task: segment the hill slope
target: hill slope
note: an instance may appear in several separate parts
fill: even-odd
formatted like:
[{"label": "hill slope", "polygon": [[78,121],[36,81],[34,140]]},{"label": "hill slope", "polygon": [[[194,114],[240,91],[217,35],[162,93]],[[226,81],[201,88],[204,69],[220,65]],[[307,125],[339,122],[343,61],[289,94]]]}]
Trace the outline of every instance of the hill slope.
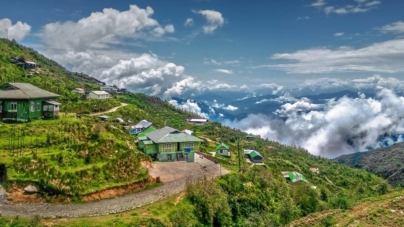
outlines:
[{"label": "hill slope", "polygon": [[364,169],[386,179],[393,185],[404,185],[404,143],[398,143],[391,146],[383,148],[376,149],[371,151],[363,152],[340,156],[335,159],[338,163],[346,165],[351,167]]},{"label": "hill slope", "polygon": [[[254,140],[246,140],[246,133],[227,127],[215,122],[203,125],[192,125],[185,122],[186,118],[200,118],[195,114],[181,110],[158,98],[140,94],[127,93],[118,95],[111,99],[115,103],[124,102],[129,105],[120,108],[109,116],[135,121],[145,119],[154,122],[158,128],[167,125],[180,129],[189,128],[197,136],[205,140],[199,151],[207,153],[213,151],[218,142],[223,142],[229,145],[232,154],[230,158],[218,157],[217,162],[232,172],[214,181],[190,182],[186,195],[178,206],[170,205],[166,216],[157,219],[154,215],[140,217],[152,223],[171,226],[280,226],[308,214],[333,208],[349,209],[355,202],[365,198],[381,195],[392,189],[385,180],[363,170],[351,168],[323,158],[311,155],[304,149],[286,146],[274,141],[269,141],[258,137]],[[135,139],[115,123],[100,121],[97,117],[87,116],[76,118],[68,113],[80,111],[91,111],[97,105],[97,110],[101,110],[98,105],[88,100],[80,101],[71,94],[70,89],[80,85],[97,87],[96,83],[72,76],[66,70],[44,58],[36,74],[30,78],[26,76],[28,72],[9,62],[11,56],[25,53],[31,59],[41,63],[43,57],[3,39],[0,44],[6,51],[0,53],[1,82],[5,83],[17,80],[30,83],[63,95],[66,116],[60,119],[45,121],[39,120],[26,124],[0,124],[0,150],[1,162],[6,163],[9,176],[9,183],[24,184],[31,181],[47,190],[48,194],[61,194],[69,198],[77,198],[84,194],[114,186],[147,179],[147,170],[140,165],[140,161],[148,157],[141,153],[133,143]],[[242,155],[242,148],[257,149],[263,156],[264,166],[251,165],[242,157],[238,166],[238,151]],[[304,175],[309,182],[292,183],[285,180],[282,171],[297,171]],[[310,172],[311,167],[319,168],[319,173]],[[134,216],[131,220],[135,226],[139,218]]]}]

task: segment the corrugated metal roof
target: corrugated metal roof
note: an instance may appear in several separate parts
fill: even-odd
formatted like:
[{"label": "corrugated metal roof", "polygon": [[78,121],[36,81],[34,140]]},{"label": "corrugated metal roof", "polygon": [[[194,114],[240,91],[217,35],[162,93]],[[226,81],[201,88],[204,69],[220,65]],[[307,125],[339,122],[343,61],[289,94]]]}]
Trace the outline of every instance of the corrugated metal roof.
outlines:
[{"label": "corrugated metal roof", "polygon": [[150,133],[146,134],[147,137],[155,142],[158,141],[169,133],[179,130],[172,128],[168,126],[167,126],[163,128]]},{"label": "corrugated metal roof", "polygon": [[194,136],[181,132],[174,132],[170,133],[165,136],[155,143],[164,143],[181,142],[200,142],[204,141]]},{"label": "corrugated metal roof", "polygon": [[49,104],[56,105],[60,105],[62,104],[55,101],[46,101],[44,102]]},{"label": "corrugated metal roof", "polygon": [[101,95],[110,94],[108,92],[104,91],[93,91],[91,92],[97,95]]},{"label": "corrugated metal roof", "polygon": [[8,84],[0,88],[0,99],[26,99],[47,98],[56,98],[60,96],[60,95],[44,90],[33,85],[28,83],[8,83]]},{"label": "corrugated metal roof", "polygon": [[133,126],[131,127],[136,128],[147,128],[153,124],[152,122],[148,122],[147,120],[141,120],[140,122]]},{"label": "corrugated metal roof", "polygon": [[155,143],[180,142],[200,142],[204,141],[196,137],[179,131],[179,130],[167,126],[161,129],[147,134],[146,136]]}]

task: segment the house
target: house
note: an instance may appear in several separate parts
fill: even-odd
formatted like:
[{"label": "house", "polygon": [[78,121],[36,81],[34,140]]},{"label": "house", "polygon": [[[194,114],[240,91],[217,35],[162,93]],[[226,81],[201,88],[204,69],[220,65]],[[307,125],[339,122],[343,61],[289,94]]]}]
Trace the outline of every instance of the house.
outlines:
[{"label": "house", "polygon": [[209,120],[207,119],[186,119],[187,122],[192,124],[199,125],[205,124],[209,122]]},{"label": "house", "polygon": [[149,133],[144,136],[138,137],[139,141],[138,145],[145,153],[157,158],[160,161],[181,161],[194,162],[194,157],[195,151],[198,151],[201,143],[203,140],[191,135],[189,135],[176,129],[167,126],[163,128]]},{"label": "house", "polygon": [[103,120],[104,121],[110,120],[108,119],[111,117],[104,115],[100,116],[99,115],[99,119]]},{"label": "house", "polygon": [[59,116],[59,109],[61,104],[53,100],[60,96],[60,95],[47,91],[32,85],[28,83],[8,83],[0,88],[0,119],[4,121],[28,121],[33,119],[44,118],[53,118]]},{"label": "house", "polygon": [[83,95],[84,93],[85,95],[85,90],[82,88],[74,88],[76,89],[72,90],[72,92]]},{"label": "house", "polygon": [[222,155],[225,156],[230,156],[229,146],[223,143],[220,143],[220,144],[216,146],[216,154]]},{"label": "house", "polygon": [[302,181],[300,180],[307,182],[306,178],[301,174],[298,172],[294,171],[288,172],[290,171],[283,171],[282,173],[285,179],[289,180],[293,183],[297,182],[298,181]]},{"label": "house", "polygon": [[106,85],[108,86],[102,86],[101,85],[100,90],[103,91],[110,93],[115,93],[119,90],[118,89],[112,86]]},{"label": "house", "polygon": [[244,153],[245,157],[250,159],[252,161],[250,162],[257,163],[262,163],[263,161],[263,157],[258,151],[250,149],[244,149]]},{"label": "house", "polygon": [[28,69],[35,69],[36,67],[36,63],[31,61],[24,61],[23,64],[23,68]]},{"label": "house", "polygon": [[121,88],[117,90],[117,93],[125,93],[129,91],[125,88]]},{"label": "house", "polygon": [[112,122],[116,122],[120,124],[125,124],[125,121],[121,118],[117,117],[119,118],[116,118],[112,119]]},{"label": "house", "polygon": [[148,128],[154,124],[151,122],[146,121],[148,120],[142,120],[135,125],[130,127],[129,132],[130,134],[135,135],[140,133]]},{"label": "house", "polygon": [[106,99],[111,97],[112,96],[108,93],[104,91],[94,91],[90,92],[87,96],[87,99]]},{"label": "house", "polygon": [[246,137],[247,140],[255,140],[255,135],[251,134],[248,134]]}]

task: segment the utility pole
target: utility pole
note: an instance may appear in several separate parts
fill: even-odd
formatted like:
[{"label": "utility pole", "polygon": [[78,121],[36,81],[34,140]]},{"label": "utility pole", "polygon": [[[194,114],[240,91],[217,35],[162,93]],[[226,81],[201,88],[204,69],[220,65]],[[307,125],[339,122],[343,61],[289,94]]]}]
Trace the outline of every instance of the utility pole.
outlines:
[{"label": "utility pole", "polygon": [[240,151],[239,140],[239,136],[237,139],[238,152],[238,156],[239,168],[239,172],[241,172],[241,162]]}]

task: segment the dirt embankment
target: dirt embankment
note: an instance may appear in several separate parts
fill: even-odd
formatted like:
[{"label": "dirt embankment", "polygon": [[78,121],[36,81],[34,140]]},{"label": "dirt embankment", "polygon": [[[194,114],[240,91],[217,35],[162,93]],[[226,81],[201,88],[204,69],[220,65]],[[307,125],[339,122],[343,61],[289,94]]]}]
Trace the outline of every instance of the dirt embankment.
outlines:
[{"label": "dirt embankment", "polygon": [[155,182],[155,180],[153,177],[149,176],[146,180],[141,181],[119,186],[109,188],[96,192],[81,196],[82,201],[92,201],[105,199],[112,198],[130,193],[137,192],[144,190],[147,186]]}]

